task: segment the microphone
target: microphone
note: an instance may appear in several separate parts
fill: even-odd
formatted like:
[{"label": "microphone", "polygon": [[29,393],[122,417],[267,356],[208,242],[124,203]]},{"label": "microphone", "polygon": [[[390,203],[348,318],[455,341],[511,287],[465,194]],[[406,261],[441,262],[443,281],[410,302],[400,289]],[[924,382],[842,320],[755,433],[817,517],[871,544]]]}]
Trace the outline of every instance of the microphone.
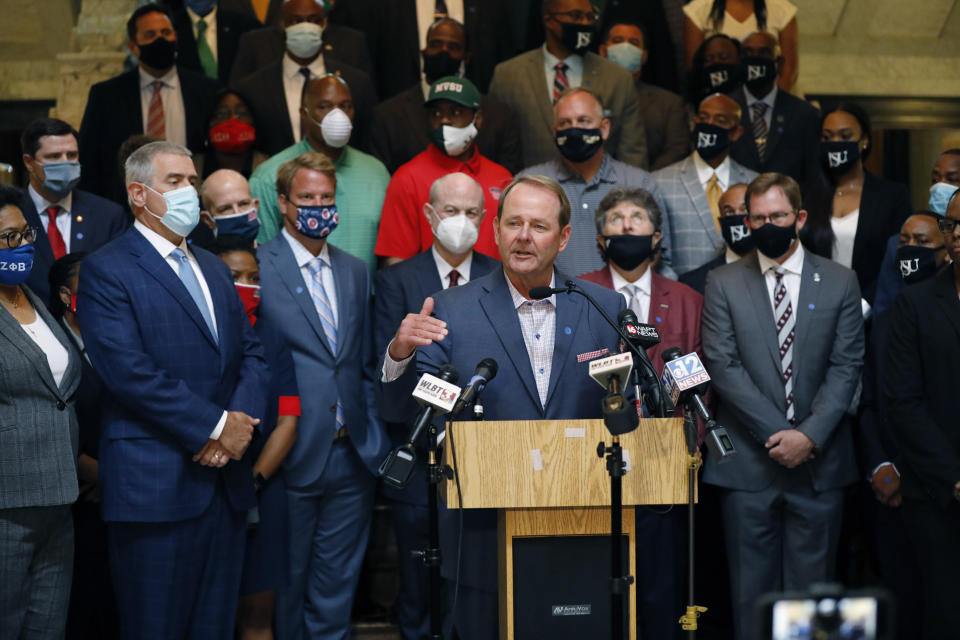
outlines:
[{"label": "microphone", "polygon": [[547,286],[540,286],[530,289],[528,293],[531,298],[535,300],[541,300],[549,297],[552,295],[559,293],[569,293],[571,289],[569,286],[573,281],[567,281],[568,287],[559,288],[555,288]]},{"label": "microphone", "polygon": [[417,417],[407,443],[397,447],[390,452],[378,469],[379,474],[387,484],[402,490],[408,483],[415,467],[416,457],[414,446],[421,433],[435,416],[449,413],[454,406],[462,389],[455,384],[459,377],[457,369],[448,363],[439,369],[436,376],[429,374],[424,374],[416,385],[412,396],[423,408]]},{"label": "microphone", "polygon": [[630,339],[631,343],[645,350],[660,344],[661,340],[656,326],[649,324],[639,322],[633,310],[629,308],[625,308],[618,315],[617,319],[620,326]]},{"label": "microphone", "polygon": [[466,388],[451,411],[452,415],[456,415],[466,407],[475,401],[488,383],[495,377],[498,371],[498,364],[493,358],[485,358],[478,363],[473,376],[468,383]]},{"label": "microphone", "polygon": [[664,365],[661,381],[665,390],[675,405],[678,401],[684,403],[704,420],[706,427],[706,440],[709,449],[719,462],[729,460],[736,453],[732,440],[724,427],[718,425],[711,415],[702,398],[702,394],[706,392],[710,377],[695,351],[684,356],[680,347],[675,346],[666,349],[662,354]]},{"label": "microphone", "polygon": [[591,361],[589,367],[589,375],[608,392],[602,401],[601,406],[605,424],[612,435],[619,435],[630,432],[639,425],[639,416],[634,406],[627,402],[623,392],[625,383],[633,368],[633,358],[631,352],[626,352]]}]

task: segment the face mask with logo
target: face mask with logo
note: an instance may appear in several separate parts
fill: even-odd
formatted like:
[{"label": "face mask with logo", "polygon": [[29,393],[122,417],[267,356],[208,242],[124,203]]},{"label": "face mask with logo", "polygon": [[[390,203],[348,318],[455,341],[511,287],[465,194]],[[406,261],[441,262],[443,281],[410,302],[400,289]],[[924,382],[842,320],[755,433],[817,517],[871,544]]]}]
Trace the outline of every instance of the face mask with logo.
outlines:
[{"label": "face mask with logo", "polygon": [[644,50],[628,42],[621,42],[607,47],[607,59],[626,69],[631,73],[635,73],[641,69],[643,65],[643,60]]},{"label": "face mask with logo", "polygon": [[337,209],[335,205],[327,206],[297,206],[297,215],[295,226],[300,233],[312,239],[325,239],[337,227],[339,219]]},{"label": "face mask with logo", "polygon": [[954,193],[958,188],[957,186],[943,182],[937,182],[930,186],[930,195],[928,205],[930,210],[942,216],[946,214],[946,210],[950,200]]},{"label": "face mask with logo", "polygon": [[243,284],[234,282],[239,296],[244,306],[244,309],[252,325],[255,325],[257,317],[256,312],[260,302],[260,286]]},{"label": "face mask with logo", "polygon": [[780,226],[767,222],[759,228],[751,230],[751,235],[758,250],[769,258],[775,260],[787,253],[796,237],[796,220],[791,226]]},{"label": "face mask with logo", "polygon": [[740,64],[718,63],[704,68],[703,74],[703,86],[705,89],[705,94],[720,93],[730,93],[737,89],[743,82],[743,69]]},{"label": "face mask with logo", "polygon": [[902,278],[906,284],[914,284],[927,279],[935,275],[938,269],[935,252],[944,248],[942,245],[936,248],[906,245],[897,248],[896,257]]},{"label": "face mask with logo", "polygon": [[455,254],[462,254],[473,248],[478,238],[478,230],[476,225],[463,213],[441,219],[437,225],[434,234],[438,242],[449,251]]},{"label": "face mask with logo", "polygon": [[562,155],[572,162],[583,162],[594,156],[599,150],[603,142],[601,128],[590,129],[574,127],[557,131],[555,135],[555,142]]},{"label": "face mask with logo", "polygon": [[61,199],[71,192],[78,183],[81,175],[81,166],[79,162],[75,161],[66,161],[41,164],[45,176],[43,188],[59,199]]},{"label": "face mask with logo", "polygon": [[467,126],[458,128],[446,125],[433,129],[429,130],[429,136],[434,145],[445,152],[448,156],[455,157],[464,153],[473,143],[478,133],[478,131],[475,125],[476,119],[476,113],[473,119]]},{"label": "face mask with logo", "polygon": [[855,165],[860,158],[860,150],[857,141],[836,141],[832,142],[820,142],[821,160],[825,168],[832,174],[843,174]]},{"label": "face mask with logo", "polygon": [[248,151],[256,139],[255,127],[241,121],[237,117],[233,117],[209,129],[209,136],[211,143],[217,151],[222,153],[239,154]]},{"label": "face mask with logo", "polygon": [[610,261],[620,268],[626,271],[631,271],[639,266],[653,254],[653,234],[641,235],[622,234],[618,235],[604,236],[605,244],[603,251],[605,259]]},{"label": "face mask with logo", "polygon": [[145,188],[162,197],[166,206],[166,212],[162,215],[158,215],[150,210],[145,203],[144,208],[149,214],[158,219],[161,223],[178,236],[185,237],[189,235],[198,224],[200,217],[200,207],[198,195],[196,190],[191,184],[162,194],[145,184]]},{"label": "face mask with logo", "polygon": [[742,59],[742,63],[745,76],[744,83],[753,95],[761,98],[766,96],[772,89],[777,76],[776,62],[767,58],[753,56],[749,56]]},{"label": "face mask with logo", "polygon": [[35,253],[34,243],[25,243],[15,248],[0,249],[0,284],[11,286],[19,285],[27,279],[31,271]]},{"label": "face mask with logo", "polygon": [[733,214],[735,215],[720,216],[721,234],[727,244],[737,255],[742,256],[751,251],[755,246],[754,239],[750,232],[750,228],[746,223],[746,214]]},{"label": "face mask with logo", "polygon": [[561,41],[565,47],[573,53],[580,55],[586,52],[592,42],[596,26],[562,22],[561,25]]},{"label": "face mask with logo", "polygon": [[174,65],[177,54],[177,47],[175,41],[170,41],[163,37],[159,37],[150,43],[143,45],[139,45],[140,54],[138,59],[148,66],[160,70],[164,70],[168,69]]},{"label": "face mask with logo", "polygon": [[440,51],[439,53],[433,54],[423,54],[423,71],[428,83],[432,84],[438,79],[449,76],[462,76],[464,71],[463,66],[463,61],[455,59],[446,51]]},{"label": "face mask with logo", "polygon": [[722,127],[706,123],[697,123],[693,129],[691,139],[692,145],[702,158],[707,161],[711,160],[721,154],[729,148],[730,143],[728,130]]},{"label": "face mask with logo", "polygon": [[286,44],[286,48],[294,57],[304,59],[311,58],[317,54],[322,44],[322,39],[323,29],[320,25],[310,22],[301,22],[285,28]]},{"label": "face mask with logo", "polygon": [[242,237],[248,240],[252,240],[256,238],[260,228],[260,224],[257,214],[257,208],[253,208],[248,211],[240,213],[216,217],[215,222],[218,237],[222,235],[234,235]]}]

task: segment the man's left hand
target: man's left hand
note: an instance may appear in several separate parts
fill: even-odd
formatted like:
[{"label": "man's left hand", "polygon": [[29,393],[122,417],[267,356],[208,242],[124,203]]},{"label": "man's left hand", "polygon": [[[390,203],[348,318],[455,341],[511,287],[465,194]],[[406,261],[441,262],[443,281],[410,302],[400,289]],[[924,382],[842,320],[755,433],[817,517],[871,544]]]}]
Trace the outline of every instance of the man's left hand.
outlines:
[{"label": "man's left hand", "polygon": [[773,434],[768,440],[765,445],[769,452],[770,457],[782,465],[791,469],[814,457],[813,452],[815,445],[809,437],[795,429],[786,429]]},{"label": "man's left hand", "polygon": [[198,462],[202,465],[216,468],[223,467],[229,461],[230,457],[227,452],[217,440],[209,439],[204,447],[193,457],[193,461]]}]

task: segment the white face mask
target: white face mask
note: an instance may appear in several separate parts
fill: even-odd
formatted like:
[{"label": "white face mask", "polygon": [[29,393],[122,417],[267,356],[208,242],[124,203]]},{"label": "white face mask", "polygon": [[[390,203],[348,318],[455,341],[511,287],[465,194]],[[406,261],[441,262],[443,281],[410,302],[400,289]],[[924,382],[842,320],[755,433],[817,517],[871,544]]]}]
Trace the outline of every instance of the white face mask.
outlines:
[{"label": "white face mask", "polygon": [[460,128],[443,125],[441,129],[444,150],[448,156],[455,157],[465,152],[472,144],[476,138],[478,131],[475,125],[476,119],[476,115],[469,125]]},{"label": "white face mask", "polygon": [[[441,219],[434,229],[435,238],[442,246],[452,253],[457,254],[462,254],[472,249],[478,239],[478,228],[464,213]],[[431,209],[433,216],[438,216],[436,212]]]},{"label": "white face mask", "polygon": [[285,29],[286,39],[286,47],[289,52],[298,58],[310,58],[317,54],[322,44],[322,36],[323,28],[319,25],[309,22],[302,22],[290,26]]},{"label": "white face mask", "polygon": [[347,144],[350,138],[352,130],[352,122],[347,114],[339,108],[335,108],[326,114],[320,123],[322,136],[326,144],[335,148],[340,148]]}]

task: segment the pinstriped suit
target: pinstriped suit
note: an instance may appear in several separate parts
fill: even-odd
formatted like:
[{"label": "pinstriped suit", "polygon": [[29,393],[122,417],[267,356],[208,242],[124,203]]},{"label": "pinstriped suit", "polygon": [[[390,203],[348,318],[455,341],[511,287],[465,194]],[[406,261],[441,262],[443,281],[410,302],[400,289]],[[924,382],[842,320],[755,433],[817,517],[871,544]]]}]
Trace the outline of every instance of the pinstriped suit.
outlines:
[{"label": "pinstriped suit", "polygon": [[[699,181],[692,154],[682,160],[653,173],[657,182],[661,197],[666,203],[667,211],[663,212],[669,221],[671,232],[671,257],[673,269],[681,275],[706,263],[725,251],[725,242],[717,230],[703,187]],[[728,185],[751,182],[758,174],[731,160]]]},{"label": "pinstriped suit", "polygon": [[18,638],[26,628],[40,632],[36,637],[62,637],[66,621],[73,553],[73,530],[69,506],[79,494],[75,463],[79,437],[73,402],[80,380],[80,357],[61,327],[46,310],[45,303],[24,286],[34,308],[69,354],[68,366],[59,386],[55,382],[43,352],[5,309],[0,309],[0,577],[0,638]]}]

